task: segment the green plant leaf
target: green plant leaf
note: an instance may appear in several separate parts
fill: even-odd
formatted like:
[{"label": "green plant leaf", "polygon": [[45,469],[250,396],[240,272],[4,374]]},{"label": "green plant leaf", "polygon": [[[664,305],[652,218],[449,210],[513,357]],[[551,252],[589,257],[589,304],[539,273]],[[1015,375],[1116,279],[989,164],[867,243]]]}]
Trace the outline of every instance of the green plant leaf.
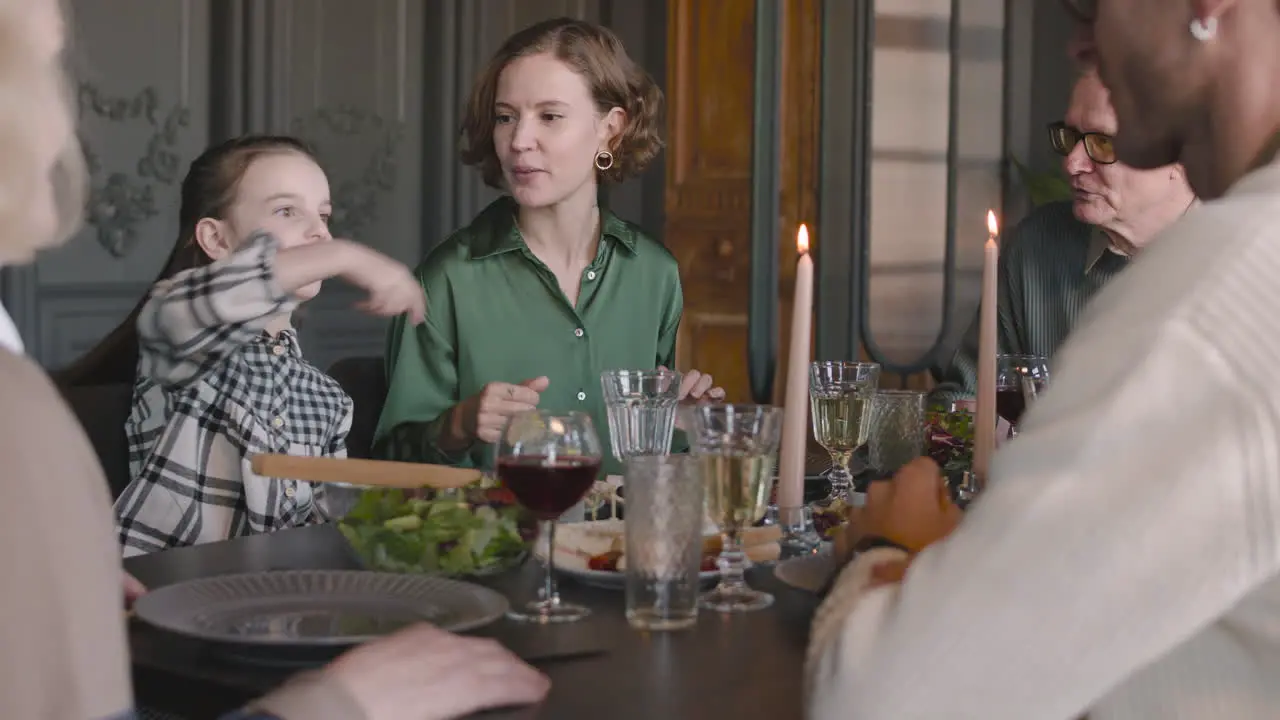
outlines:
[{"label": "green plant leaf", "polygon": [[1072,190],[1069,182],[1060,170],[1039,172],[1033,171],[1016,158],[1011,157],[1010,161],[1014,168],[1020,184],[1026,189],[1029,198],[1033,205],[1037,206],[1056,201],[1069,200],[1072,195]]}]

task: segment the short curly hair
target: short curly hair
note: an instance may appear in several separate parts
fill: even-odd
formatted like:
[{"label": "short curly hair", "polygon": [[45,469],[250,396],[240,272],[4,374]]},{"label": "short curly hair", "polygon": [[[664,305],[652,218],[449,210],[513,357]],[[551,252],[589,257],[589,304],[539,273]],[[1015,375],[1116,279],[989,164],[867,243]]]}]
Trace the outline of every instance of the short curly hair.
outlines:
[{"label": "short curly hair", "polygon": [[653,79],[628,56],[619,38],[611,31],[595,24],[568,18],[557,18],[544,21],[517,32],[502,45],[474,85],[467,104],[461,131],[463,141],[461,155],[464,164],[478,166],[487,185],[502,190],[503,179],[493,139],[497,85],[502,71],[513,61],[521,57],[549,53],[567,65],[586,80],[598,110],[603,113],[615,108],[623,109],[626,117],[625,126],[611,143],[609,150],[614,158],[612,166],[598,172],[602,180],[618,182],[639,174],[661,151],[663,144],[660,134],[663,94]]}]

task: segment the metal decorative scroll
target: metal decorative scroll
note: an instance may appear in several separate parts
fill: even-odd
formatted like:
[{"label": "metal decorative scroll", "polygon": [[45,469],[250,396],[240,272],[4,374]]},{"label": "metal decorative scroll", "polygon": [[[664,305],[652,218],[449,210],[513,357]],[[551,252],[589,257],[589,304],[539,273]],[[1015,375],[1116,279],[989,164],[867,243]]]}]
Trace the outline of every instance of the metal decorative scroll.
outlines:
[{"label": "metal decorative scroll", "polygon": [[[905,376],[928,370],[944,358],[939,356],[946,351],[946,341],[952,330],[956,267],[956,219],[959,158],[958,118],[960,102],[961,28],[960,0],[951,0],[949,22],[948,128],[946,182],[946,218],[944,246],[942,322],[934,341],[928,350],[914,360],[904,363],[892,361],[877,343],[871,332],[870,263],[865,260],[870,257],[870,153],[864,150],[870,148],[871,124],[869,115],[856,129],[863,151],[857,171],[861,181],[855,183],[853,253],[863,259],[853,280],[852,316],[857,327],[857,335],[870,359],[880,364],[883,372]],[[866,31],[858,33],[867,45],[856,54],[857,61],[854,69],[856,87],[854,101],[859,106],[870,107],[872,92],[875,2],[860,3],[857,20]]]},{"label": "metal decorative scroll", "polygon": [[753,144],[751,186],[751,256],[748,323],[748,365],[751,391],[756,403],[771,403],[777,358],[779,257],[780,177],[780,117],[782,74],[782,24],[783,4],[774,0],[755,0],[755,70]]},{"label": "metal decorative scroll", "polygon": [[291,125],[292,133],[307,140],[324,160],[327,142],[349,143],[354,139],[372,137],[374,145],[372,154],[357,177],[343,180],[333,187],[333,214],[331,228],[336,237],[359,237],[376,219],[381,195],[394,189],[398,175],[397,155],[404,136],[404,123],[397,121],[389,121],[374,113],[349,105],[344,105],[318,108],[306,117],[295,119]]},{"label": "metal decorative scroll", "polygon": [[176,151],[182,132],[190,123],[190,109],[177,104],[162,112],[158,90],[148,86],[131,97],[110,97],[91,83],[81,82],[78,86],[77,96],[80,119],[91,116],[115,123],[145,122],[152,130],[132,174],[118,171],[106,173],[102,160],[94,151],[93,143],[81,133],[80,139],[91,179],[85,220],[96,232],[97,242],[117,259],[127,256],[139,242],[139,225],[159,214],[156,198],[156,188],[177,185],[181,174],[181,157]]}]

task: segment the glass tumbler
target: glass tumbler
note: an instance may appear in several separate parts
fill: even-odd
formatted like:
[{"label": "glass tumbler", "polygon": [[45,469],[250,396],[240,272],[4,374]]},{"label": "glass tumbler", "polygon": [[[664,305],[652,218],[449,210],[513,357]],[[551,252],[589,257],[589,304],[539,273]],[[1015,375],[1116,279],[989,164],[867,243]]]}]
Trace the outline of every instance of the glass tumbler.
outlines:
[{"label": "glass tumbler", "polygon": [[625,472],[625,482],[628,489],[625,528],[625,604],[627,621],[636,629],[661,631],[689,628],[696,623],[700,589],[699,578],[703,541],[703,485],[699,460],[689,455],[628,457]]},{"label": "glass tumbler", "polygon": [[620,461],[635,455],[663,455],[669,453],[675,425],[675,416],[682,375],[678,372],[663,369],[645,370],[613,369],[601,373],[601,383],[606,406],[612,452],[615,458]]},{"label": "glass tumbler", "polygon": [[926,393],[922,391],[906,390],[878,390],[872,399],[869,447],[869,458],[871,466],[881,474],[892,474],[904,465],[923,454],[926,424]]}]

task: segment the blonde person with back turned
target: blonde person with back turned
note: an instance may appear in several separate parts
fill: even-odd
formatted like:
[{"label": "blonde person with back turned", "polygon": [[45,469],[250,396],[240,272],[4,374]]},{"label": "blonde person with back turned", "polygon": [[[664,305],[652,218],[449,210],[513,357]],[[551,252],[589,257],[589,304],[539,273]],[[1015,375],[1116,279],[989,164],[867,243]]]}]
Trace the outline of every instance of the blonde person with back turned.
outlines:
[{"label": "blonde person with back turned", "polygon": [[[0,522],[8,540],[0,544],[0,575],[6,578],[0,601],[0,718],[7,720],[124,720],[135,717],[124,617],[120,604],[122,568],[113,534],[106,481],[85,435],[46,375],[5,342],[0,345],[0,460],[4,467],[4,502],[0,504]],[[64,241],[77,228],[87,181],[74,130],[71,96],[60,65],[65,33],[58,0],[0,0],[0,95],[7,99],[0,113],[0,264],[29,264],[37,250]],[[455,636],[427,626],[418,626],[350,652],[320,671],[304,674],[230,717],[240,720],[435,720],[463,717],[488,707],[536,702],[548,691],[547,679],[491,641]]]}]

